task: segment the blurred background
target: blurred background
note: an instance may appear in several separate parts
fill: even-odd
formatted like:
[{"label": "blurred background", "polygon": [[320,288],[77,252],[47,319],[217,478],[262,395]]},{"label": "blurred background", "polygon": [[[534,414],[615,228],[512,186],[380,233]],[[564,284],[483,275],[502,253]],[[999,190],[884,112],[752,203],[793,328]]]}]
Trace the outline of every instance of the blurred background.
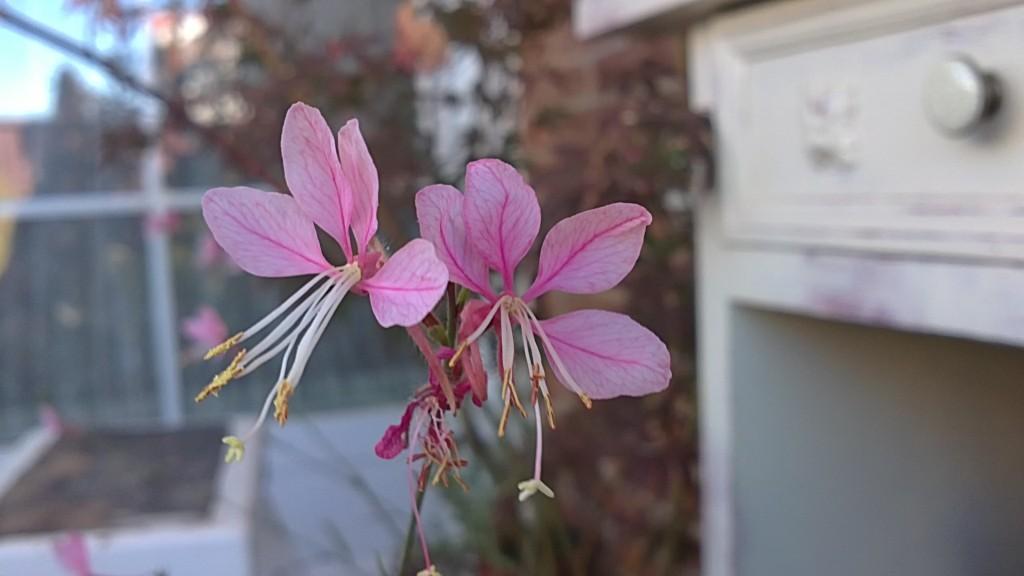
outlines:
[{"label": "blurred background", "polygon": [[[707,169],[708,132],[704,120],[688,111],[684,45],[677,37],[652,34],[582,40],[572,32],[570,0],[11,0],[0,3],[0,468],[0,567],[0,574],[75,574],[66,553],[85,532],[96,574],[161,574],[158,538],[146,554],[116,559],[118,532],[214,513],[220,436],[236,415],[255,414],[274,375],[260,372],[200,406],[190,400],[223,365],[199,361],[206,348],[263,316],[297,287],[293,280],[266,280],[242,274],[213,241],[200,216],[200,197],[208,187],[243,184],[284,191],[278,143],[286,107],[299,99],[322,109],[332,127],[358,117],[381,176],[381,237],[397,245],[416,233],[412,196],[421,186],[435,182],[460,183],[467,160],[500,157],[523,169],[542,200],[543,230],[573,212],[616,201],[639,202],[655,215],[639,263],[621,287],[591,298],[548,295],[540,304],[546,315],[586,306],[628,312],[670,345],[674,381],[666,393],[598,403],[591,412],[565,412],[545,451],[547,476],[560,497],[518,507],[514,485],[533,448],[528,435],[513,433],[502,442],[491,441],[497,413],[464,414],[459,424],[468,441],[470,491],[435,489],[426,496],[428,535],[443,574],[696,574],[699,530],[694,390],[694,296],[691,210]],[[242,526],[242,573],[199,563],[189,574],[395,574],[410,514],[403,467],[374,457],[373,445],[423,379],[424,369],[402,330],[377,330],[365,301],[353,300],[342,307],[314,355],[287,429],[273,429],[250,457],[253,488],[229,503]],[[26,487],[21,462],[39,448],[39,426],[76,439],[47,454]],[[224,534],[195,531],[194,538],[215,541]],[[182,425],[195,436],[166,432]]]}]

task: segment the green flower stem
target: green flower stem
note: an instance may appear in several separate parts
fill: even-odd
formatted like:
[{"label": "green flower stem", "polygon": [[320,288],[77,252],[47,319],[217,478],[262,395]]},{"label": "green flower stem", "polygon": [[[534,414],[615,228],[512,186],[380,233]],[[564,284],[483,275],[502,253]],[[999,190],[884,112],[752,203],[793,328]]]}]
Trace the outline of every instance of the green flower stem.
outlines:
[{"label": "green flower stem", "polygon": [[449,283],[447,289],[447,335],[449,346],[453,348],[459,346],[456,341],[458,325],[459,306],[457,300],[456,285]]},{"label": "green flower stem", "polygon": [[[416,522],[417,515],[421,510],[427,487],[425,486],[422,491],[417,491],[415,502],[415,510],[411,512],[403,548],[403,554],[399,569],[396,576],[404,576],[410,573],[411,567],[413,560],[413,549],[417,531]],[[427,472],[426,477],[429,478],[432,465],[427,464]]]}]

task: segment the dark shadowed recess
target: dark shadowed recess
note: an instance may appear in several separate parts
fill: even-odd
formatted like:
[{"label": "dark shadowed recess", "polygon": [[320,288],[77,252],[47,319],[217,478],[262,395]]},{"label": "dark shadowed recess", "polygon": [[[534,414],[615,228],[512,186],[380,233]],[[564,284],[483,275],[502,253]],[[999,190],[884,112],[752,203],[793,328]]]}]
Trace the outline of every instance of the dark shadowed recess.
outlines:
[{"label": "dark shadowed recess", "polygon": [[175,431],[128,431],[96,430],[65,433],[42,457],[0,500],[0,535],[36,533],[109,528],[137,524],[161,515],[172,515],[178,519],[200,519],[208,515],[215,488],[216,473],[220,462],[220,439],[226,434],[223,428],[213,426]]}]

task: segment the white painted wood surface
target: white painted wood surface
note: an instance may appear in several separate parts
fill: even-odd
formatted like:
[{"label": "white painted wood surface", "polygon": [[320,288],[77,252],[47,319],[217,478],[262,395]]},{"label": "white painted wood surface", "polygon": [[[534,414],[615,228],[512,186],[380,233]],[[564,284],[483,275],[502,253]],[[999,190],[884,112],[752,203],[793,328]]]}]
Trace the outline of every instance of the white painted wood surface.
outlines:
[{"label": "white painted wood surface", "polygon": [[[1024,290],[1024,84],[1024,3],[1020,0],[800,0],[767,3],[710,19],[691,33],[691,99],[697,108],[711,114],[716,133],[716,191],[700,205],[698,223],[699,379],[704,509],[704,575],[727,576],[753,573],[740,568],[752,534],[741,534],[745,512],[736,501],[736,377],[744,359],[735,357],[736,340],[747,332],[743,311],[761,309],[923,333],[1024,347],[1024,314],[1020,305]],[[1004,109],[987,130],[966,139],[951,139],[927,123],[921,91],[930,66],[953,54],[968,54],[999,75],[1006,85]],[[779,363],[800,361],[801,350],[796,349]],[[983,479],[988,471],[980,467],[974,474]]]},{"label": "white painted wood surface", "polygon": [[[732,241],[875,251],[882,253],[1024,261],[1024,135],[1020,93],[1024,92],[1024,37],[1024,4],[1015,0],[832,0],[772,3],[711,22],[694,36],[695,102],[711,111],[719,144],[718,161],[730,184],[720,189],[725,203],[725,234]],[[968,55],[1000,78],[1006,97],[1001,111],[982,129],[965,138],[952,138],[929,123],[924,104],[925,79],[935,66],[956,55]]]},{"label": "white painted wood surface", "polygon": [[692,18],[733,3],[737,0],[575,0],[573,6],[573,29],[578,37],[586,39],[648,23]]}]

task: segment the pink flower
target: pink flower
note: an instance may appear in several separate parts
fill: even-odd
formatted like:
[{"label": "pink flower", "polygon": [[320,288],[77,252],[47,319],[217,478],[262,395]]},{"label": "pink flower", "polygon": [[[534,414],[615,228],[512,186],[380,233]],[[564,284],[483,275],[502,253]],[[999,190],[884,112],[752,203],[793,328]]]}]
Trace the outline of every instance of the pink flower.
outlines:
[{"label": "pink flower", "polygon": [[205,350],[213,347],[228,338],[228,328],[218,312],[210,306],[202,306],[193,315],[182,320],[181,325],[181,330],[183,334],[190,342],[194,346]]},{"label": "pink flower", "polygon": [[44,403],[39,406],[38,413],[41,426],[46,430],[52,434],[59,436],[63,435],[67,430],[67,426],[57,410],[52,404]]},{"label": "pink flower", "polygon": [[[425,490],[428,481],[434,484],[441,483],[447,487],[449,478],[468,491],[460,472],[468,463],[460,456],[454,433],[447,425],[447,415],[458,410],[466,397],[472,393],[472,385],[457,368],[451,374],[460,381],[452,388],[447,374],[443,367],[443,362],[453,357],[453,349],[443,346],[435,351],[424,333],[417,327],[408,328],[410,336],[427,361],[429,381],[415,393],[405,410],[399,424],[389,426],[375,447],[376,454],[382,459],[392,459],[409,448],[405,459],[409,486],[409,495],[414,515],[416,529],[427,568],[417,574],[440,576],[431,562],[429,549],[416,502],[418,492]],[[418,474],[414,470],[414,463],[417,459],[423,462]]]},{"label": "pink flower", "polygon": [[[240,351],[228,367],[196,397],[196,402],[216,393],[230,381],[248,374],[266,362],[283,353],[280,375],[267,397],[254,430],[262,424],[273,401],[277,422],[285,423],[289,398],[299,383],[308,359],[334,312],[349,292],[368,295],[374,316],[383,327],[416,325],[430,312],[445,290],[449,274],[429,241],[414,239],[388,258],[374,239],[377,228],[378,186],[377,171],[355,120],[350,120],[338,133],[337,149],[330,129],[319,110],[298,102],[290,108],[284,122],[281,145],[285,177],[292,196],[243,187],[211,189],[202,199],[204,218],[217,242],[244,271],[262,277],[283,277],[313,274],[313,278],[261,321],[210,350],[207,358],[219,355],[269,328],[269,332],[250,349]],[[325,260],[316,230],[317,226],[339,242],[347,262],[339,267]],[[243,455],[244,439],[229,437],[228,459],[238,459]]]},{"label": "pink flower", "polygon": [[61,565],[68,573],[74,576],[91,576],[93,572],[90,563],[86,542],[82,534],[77,532],[72,532],[53,541],[54,554]]},{"label": "pink flower", "polygon": [[[464,195],[449,185],[432,185],[417,193],[416,206],[422,236],[434,243],[440,257],[449,270],[451,280],[483,296],[487,306],[468,306],[463,318],[471,322],[453,361],[466,351],[475,356],[477,340],[494,324],[499,344],[498,366],[503,375],[502,392],[504,408],[498,434],[502,434],[512,405],[525,414],[513,383],[512,370],[515,352],[513,323],[519,325],[523,352],[531,375],[533,408],[537,421],[537,447],[534,478],[520,484],[521,500],[538,491],[553,497],[551,490],[540,480],[541,427],[538,397],[544,398],[550,426],[555,427],[541,352],[542,347],[556,378],[590,406],[590,400],[651,394],[667,388],[671,375],[668,349],[657,336],[625,315],[599,310],[576,311],[541,321],[528,304],[550,290],[586,295],[611,289],[629,273],[637,259],[652,215],[638,204],[617,203],[579,213],[554,225],[542,243],[536,278],[524,292],[516,291],[514,282],[516,267],[532,247],[540,228],[540,208],[534,191],[514,168],[499,160],[485,159],[468,164]],[[504,288],[496,293],[490,283],[490,270],[498,272]]]}]

